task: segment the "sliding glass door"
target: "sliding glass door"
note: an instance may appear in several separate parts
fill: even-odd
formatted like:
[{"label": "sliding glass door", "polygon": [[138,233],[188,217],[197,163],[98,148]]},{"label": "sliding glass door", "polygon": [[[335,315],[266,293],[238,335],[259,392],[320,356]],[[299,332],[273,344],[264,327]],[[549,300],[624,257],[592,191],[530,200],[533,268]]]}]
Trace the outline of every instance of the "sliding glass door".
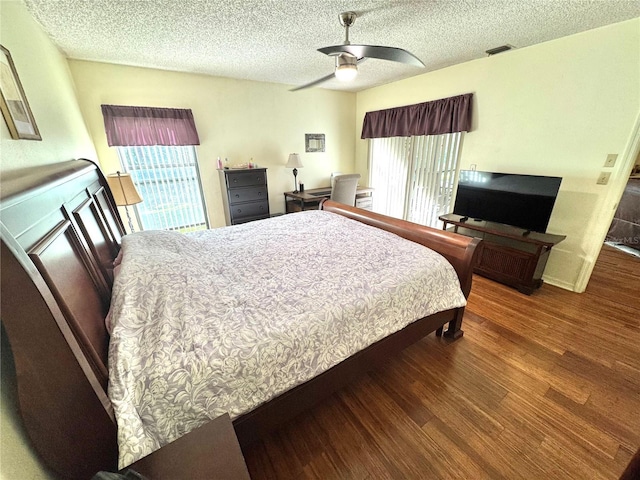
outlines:
[{"label": "sliding glass door", "polygon": [[370,139],[369,158],[370,184],[375,190],[373,197],[373,211],[440,229],[442,224],[437,217],[452,210],[457,177],[460,149],[463,132],[441,135],[381,138]]}]

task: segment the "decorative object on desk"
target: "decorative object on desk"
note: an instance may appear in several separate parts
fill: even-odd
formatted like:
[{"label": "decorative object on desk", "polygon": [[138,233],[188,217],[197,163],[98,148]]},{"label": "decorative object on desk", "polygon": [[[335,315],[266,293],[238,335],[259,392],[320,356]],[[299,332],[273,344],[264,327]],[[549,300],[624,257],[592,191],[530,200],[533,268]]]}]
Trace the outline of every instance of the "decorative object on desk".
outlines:
[{"label": "decorative object on desk", "polygon": [[41,137],[21,84],[10,53],[7,49],[0,45],[0,107],[12,139],[22,139],[41,140]]},{"label": "decorative object on desk", "polygon": [[295,153],[289,154],[287,165],[286,163],[285,168],[293,168],[294,182],[294,192],[296,193],[298,192],[297,185],[297,168],[302,168],[303,166],[301,162],[299,154]]},{"label": "decorative object on desk", "polygon": [[299,190],[300,192],[304,192],[304,183],[300,183],[299,186]]},{"label": "decorative object on desk", "polygon": [[314,152],[325,152],[325,134],[305,134],[305,151],[313,153]]},{"label": "decorative object on desk", "polygon": [[143,202],[131,178],[130,174],[117,171],[116,173],[107,175],[107,181],[111,189],[116,205],[120,206],[124,206],[127,216],[131,233],[135,232],[132,221],[129,213],[128,206]]}]

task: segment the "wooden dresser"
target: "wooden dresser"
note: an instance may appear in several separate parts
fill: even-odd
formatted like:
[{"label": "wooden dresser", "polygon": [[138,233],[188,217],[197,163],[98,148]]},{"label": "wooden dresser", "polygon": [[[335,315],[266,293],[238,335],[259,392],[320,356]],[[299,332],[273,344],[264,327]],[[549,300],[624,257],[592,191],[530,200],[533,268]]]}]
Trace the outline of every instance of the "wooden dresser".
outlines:
[{"label": "wooden dresser", "polygon": [[253,169],[229,169],[219,170],[225,215],[226,225],[234,225],[270,217],[266,168],[255,168]]},{"label": "wooden dresser", "polygon": [[452,224],[450,230],[466,236],[481,238],[483,242],[480,247],[474,272],[497,281],[516,288],[523,293],[531,294],[543,284],[542,277],[551,249],[566,238],[566,236],[545,233],[533,232],[516,227],[477,219],[468,219],[456,214],[447,214],[439,217],[447,231],[447,225]]}]

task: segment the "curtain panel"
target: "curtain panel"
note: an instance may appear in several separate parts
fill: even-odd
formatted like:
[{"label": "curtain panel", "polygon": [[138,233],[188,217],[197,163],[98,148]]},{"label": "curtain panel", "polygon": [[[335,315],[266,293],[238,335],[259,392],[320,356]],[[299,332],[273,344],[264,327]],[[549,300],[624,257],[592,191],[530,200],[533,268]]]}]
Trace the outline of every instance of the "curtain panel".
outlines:
[{"label": "curtain panel", "polygon": [[175,146],[199,145],[200,143],[191,109],[182,109],[109,105],[101,105],[108,142],[108,146],[150,146],[154,145]]},{"label": "curtain panel", "polygon": [[473,93],[457,96],[411,105],[365,113],[361,139],[376,138],[401,137],[428,135],[438,135],[463,131],[469,131],[471,127],[472,101]]}]

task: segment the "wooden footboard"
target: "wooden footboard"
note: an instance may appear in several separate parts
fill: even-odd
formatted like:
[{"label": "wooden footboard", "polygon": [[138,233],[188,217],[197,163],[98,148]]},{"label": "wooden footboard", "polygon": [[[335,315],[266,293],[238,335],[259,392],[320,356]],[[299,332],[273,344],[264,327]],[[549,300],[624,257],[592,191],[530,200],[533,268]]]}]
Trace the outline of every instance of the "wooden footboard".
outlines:
[{"label": "wooden footboard", "polygon": [[428,247],[444,256],[452,265],[457,272],[464,295],[468,297],[471,287],[473,266],[477,252],[476,246],[480,243],[480,239],[465,236],[390,217],[325,199],[321,204],[320,208],[326,211],[336,213],[355,220],[390,232],[412,241]]},{"label": "wooden footboard", "polygon": [[[452,265],[457,273],[463,293],[467,298],[471,289],[473,268],[481,239],[468,237],[391,217],[328,200],[321,202],[320,208],[352,219],[390,232],[427,247],[443,255]],[[452,338],[459,338],[463,334],[461,327],[465,308],[457,308],[454,317],[449,323],[445,336]],[[443,329],[441,325],[436,330],[439,336]]]},{"label": "wooden footboard", "polygon": [[[107,395],[109,338],[104,321],[109,308],[113,278],[113,261],[118,253],[124,229],[106,180],[96,165],[84,159],[34,168],[3,177],[0,210],[1,263],[2,290],[1,295],[2,319],[15,360],[20,408],[24,423],[33,445],[46,464],[65,478],[89,479],[99,470],[117,470],[116,421]],[[375,344],[323,374],[234,421],[240,442],[246,444],[352,380],[375,363],[449,323],[448,336],[459,337],[463,309],[454,309],[419,320],[403,330]],[[465,296],[470,292],[475,240],[327,201],[322,205],[324,209],[389,231],[432,248],[446,257],[457,270]]]}]

